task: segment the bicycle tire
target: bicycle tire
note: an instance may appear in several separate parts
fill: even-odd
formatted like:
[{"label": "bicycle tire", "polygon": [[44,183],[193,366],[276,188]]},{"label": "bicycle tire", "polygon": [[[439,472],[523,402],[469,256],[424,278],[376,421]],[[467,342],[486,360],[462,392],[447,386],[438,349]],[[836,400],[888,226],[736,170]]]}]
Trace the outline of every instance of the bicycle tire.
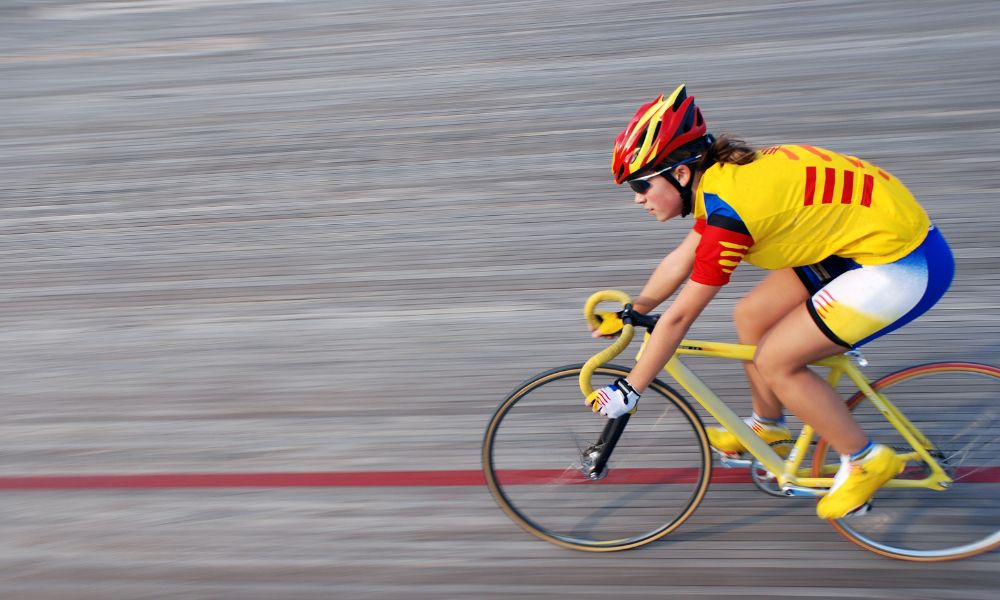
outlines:
[{"label": "bicycle tire", "polygon": [[[1000,546],[1000,413],[997,403],[1000,398],[1000,368],[975,363],[941,362],[907,368],[884,377],[872,384],[873,389],[882,392],[931,442],[954,481],[947,490],[882,488],[873,499],[871,514],[831,521],[831,525],[844,537],[863,548],[890,558],[920,562],[937,562],[962,559],[989,551]],[[899,451],[913,451],[900,434],[877,412],[864,394],[859,392],[848,401],[848,406],[868,435],[877,442],[892,446]],[[839,458],[821,438],[814,451],[813,474],[820,477],[824,467]],[[901,478],[923,479],[928,472],[909,462]]]},{"label": "bicycle tire", "polygon": [[[576,382],[583,365],[569,365],[543,373],[522,384],[501,403],[487,425],[482,451],[483,469],[490,492],[503,511],[526,531],[550,543],[577,550],[600,552],[627,550],[658,540],[680,526],[694,511],[706,493],[711,475],[712,461],[707,435],[699,416],[677,392],[657,379],[647,388],[609,462],[607,476],[599,481],[591,481],[582,474],[582,449],[595,442],[607,419],[591,413],[584,405]],[[595,371],[593,382],[596,388],[628,374],[629,369],[607,364]]]}]

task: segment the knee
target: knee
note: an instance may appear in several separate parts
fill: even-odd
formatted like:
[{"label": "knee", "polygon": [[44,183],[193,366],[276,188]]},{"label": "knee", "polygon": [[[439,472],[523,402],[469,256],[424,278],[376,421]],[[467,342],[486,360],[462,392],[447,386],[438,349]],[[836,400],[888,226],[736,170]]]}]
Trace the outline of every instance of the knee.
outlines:
[{"label": "knee", "polygon": [[772,350],[769,346],[765,346],[759,347],[753,359],[753,363],[758,372],[769,386],[773,386],[794,373],[797,369],[801,368],[800,361],[796,360],[789,360],[789,357],[783,356],[778,352]]}]

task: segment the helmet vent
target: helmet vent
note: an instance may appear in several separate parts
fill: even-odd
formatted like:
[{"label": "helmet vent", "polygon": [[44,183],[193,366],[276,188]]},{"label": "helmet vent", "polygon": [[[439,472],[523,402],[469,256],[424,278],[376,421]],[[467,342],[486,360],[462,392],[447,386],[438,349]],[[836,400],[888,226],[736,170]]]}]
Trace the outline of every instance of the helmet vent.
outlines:
[{"label": "helmet vent", "polygon": [[621,183],[628,177],[659,164],[690,142],[707,134],[706,123],[693,98],[687,94],[686,88],[682,83],[666,101],[662,94],[652,101],[639,107],[629,124],[616,138],[613,150],[612,161],[617,183]]},{"label": "helmet vent", "polygon": [[672,110],[677,111],[681,105],[687,98],[686,89],[682,89],[677,95],[672,106]]},{"label": "helmet vent", "polygon": [[656,140],[659,134],[662,125],[662,121],[661,121],[656,124],[652,134],[652,140]]}]

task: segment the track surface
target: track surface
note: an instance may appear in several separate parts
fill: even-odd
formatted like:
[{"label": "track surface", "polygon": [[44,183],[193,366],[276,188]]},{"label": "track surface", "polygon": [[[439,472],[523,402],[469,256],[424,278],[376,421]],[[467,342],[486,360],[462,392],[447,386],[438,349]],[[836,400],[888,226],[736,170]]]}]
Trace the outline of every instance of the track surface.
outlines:
[{"label": "track surface", "polygon": [[[684,235],[684,225],[651,223],[607,177],[610,143],[636,106],[686,80],[714,130],[736,132],[755,144],[803,141],[860,155],[896,173],[921,199],[954,246],[961,267],[950,295],[926,317],[868,350],[872,376],[932,358],[1000,362],[1000,301],[997,296],[998,70],[1000,12],[994,2],[614,2],[149,0],[87,2],[6,0],[0,7],[0,245],[3,256],[0,367],[6,398],[0,409],[0,477],[269,474],[260,487],[6,490],[0,515],[0,598],[411,598],[996,598],[1000,553],[943,566],[902,565],[856,549],[811,515],[811,504],[765,497],[747,484],[716,485],[695,517],[666,542],[611,556],[583,555],[544,544],[515,528],[480,486],[400,486],[399,471],[476,471],[481,432],[493,407],[520,381],[543,369],[581,360],[596,350],[577,314],[590,291],[613,286],[635,292],[657,260]],[[732,339],[728,312],[760,274],[746,267],[696,326],[695,336]],[[388,487],[280,487],[287,473],[375,473]],[[738,371],[711,363],[703,369],[735,407],[747,407]]]}]

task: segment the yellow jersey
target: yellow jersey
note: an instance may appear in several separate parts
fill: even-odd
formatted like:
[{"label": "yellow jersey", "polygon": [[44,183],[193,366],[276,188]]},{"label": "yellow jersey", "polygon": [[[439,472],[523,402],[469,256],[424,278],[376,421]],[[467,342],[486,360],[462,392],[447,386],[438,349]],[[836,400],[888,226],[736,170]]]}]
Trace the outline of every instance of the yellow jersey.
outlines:
[{"label": "yellow jersey", "polygon": [[926,237],[931,220],[903,183],[889,173],[858,158],[807,145],[781,145],[759,151],[755,160],[747,165],[715,164],[701,176],[694,202],[695,230],[702,234],[692,279],[710,285],[723,285],[741,259],[762,268],[771,270],[815,264],[831,256],[843,257],[864,265],[884,264],[898,260],[917,248]]}]

